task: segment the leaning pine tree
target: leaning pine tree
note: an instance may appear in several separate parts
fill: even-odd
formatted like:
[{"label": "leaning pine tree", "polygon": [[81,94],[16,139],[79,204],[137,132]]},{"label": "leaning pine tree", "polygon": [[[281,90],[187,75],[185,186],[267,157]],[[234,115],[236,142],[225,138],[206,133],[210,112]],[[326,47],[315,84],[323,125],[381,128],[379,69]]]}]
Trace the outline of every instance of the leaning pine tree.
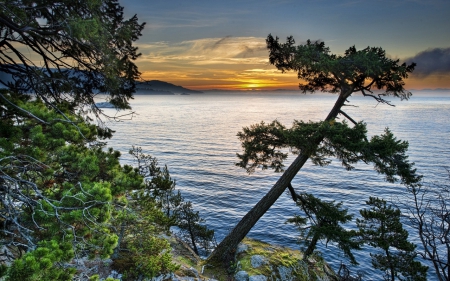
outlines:
[{"label": "leaning pine tree", "polygon": [[[328,165],[330,157],[338,158],[349,171],[354,163],[361,161],[374,163],[375,170],[384,175],[389,182],[400,181],[404,184],[415,185],[421,178],[415,174],[412,163],[408,162],[406,154],[408,144],[396,139],[387,128],[383,135],[367,139],[367,131],[364,123],[355,121],[341,109],[353,93],[360,93],[364,96],[373,98],[380,103],[390,104],[384,97],[391,96],[406,100],[412,95],[404,89],[404,79],[414,70],[415,64],[399,64],[399,60],[388,59],[384,50],[377,47],[368,47],[361,50],[351,47],[342,55],[330,54],[329,48],[322,42],[312,42],[308,40],[306,44],[295,46],[294,38],[288,37],[286,43],[280,44],[279,39],[269,35],[266,41],[269,52],[269,61],[283,72],[292,70],[298,72],[298,77],[307,83],[299,85],[303,93],[319,91],[339,94],[337,101],[323,122],[309,122],[295,121],[292,128],[288,129],[276,120],[270,124],[260,123],[244,129],[238,135],[241,139],[244,152],[238,156],[241,161],[237,164],[252,173],[257,167],[270,168],[285,172],[270,190],[242,219],[209,257],[210,262],[224,262],[227,267],[233,258],[233,254],[238,244],[247,234],[260,218],[288,187],[295,201],[297,196],[291,182],[308,159],[319,165]],[[289,148],[298,156],[285,171],[283,167],[283,160],[288,156],[280,149]],[[341,114],[353,124],[351,128],[346,121],[339,122],[335,119]],[[372,90],[383,90],[382,94],[375,94]]]}]

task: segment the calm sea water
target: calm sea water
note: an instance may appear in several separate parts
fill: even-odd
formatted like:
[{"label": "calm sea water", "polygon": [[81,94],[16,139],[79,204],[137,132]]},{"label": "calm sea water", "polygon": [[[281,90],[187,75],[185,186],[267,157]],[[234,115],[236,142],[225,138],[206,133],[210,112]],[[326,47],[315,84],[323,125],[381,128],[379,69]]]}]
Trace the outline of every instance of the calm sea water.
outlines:
[{"label": "calm sea water", "polygon": [[[294,92],[209,94],[162,96],[147,96],[137,95],[131,104],[136,114],[132,119],[108,123],[116,132],[109,145],[122,152],[123,163],[131,163],[127,153],[132,145],[143,147],[143,151],[158,158],[160,165],[167,165],[171,174],[185,198],[192,201],[195,207],[206,220],[206,225],[215,230],[217,241],[221,240],[246,213],[273,185],[280,175],[271,171],[258,171],[250,175],[243,169],[235,166],[237,159],[236,154],[241,152],[240,143],[236,135],[242,128],[262,121],[270,122],[276,119],[289,126],[294,119],[318,121],[324,119],[336,100],[336,95],[305,95]],[[410,160],[415,162],[419,173],[424,174],[426,183],[446,179],[446,167],[450,158],[450,92],[437,96],[430,93],[416,94],[408,102],[391,98],[395,107],[378,104],[372,98],[353,97],[349,100],[351,105],[343,110],[358,121],[363,120],[368,124],[369,135],[380,134],[388,126],[400,140],[408,140]],[[369,166],[360,163],[354,171],[347,171],[337,163],[324,168],[307,163],[292,182],[297,191],[306,191],[325,200],[342,201],[349,211],[357,216],[370,196],[376,196],[397,202],[405,199],[405,188],[400,185],[387,183]],[[299,211],[287,193],[282,195],[251,231],[249,237],[298,249],[298,231],[293,226],[284,222]],[[371,268],[369,255],[366,250],[355,253],[361,265],[353,269],[363,271],[366,280],[376,280],[380,278]],[[348,263],[333,246],[320,245],[320,249],[328,262],[337,270],[341,262]],[[112,109],[105,109],[111,116],[117,113]],[[292,162],[292,155],[285,164]],[[411,233],[411,240],[416,238]]]}]

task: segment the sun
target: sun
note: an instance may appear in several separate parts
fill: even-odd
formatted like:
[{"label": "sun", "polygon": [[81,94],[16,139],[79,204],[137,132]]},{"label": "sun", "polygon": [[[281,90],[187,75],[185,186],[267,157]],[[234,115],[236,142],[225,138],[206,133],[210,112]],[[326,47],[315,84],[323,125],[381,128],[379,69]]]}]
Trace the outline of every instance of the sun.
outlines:
[{"label": "sun", "polygon": [[262,82],[255,79],[249,80],[242,84],[241,88],[247,90],[258,90],[265,86],[264,85]]}]

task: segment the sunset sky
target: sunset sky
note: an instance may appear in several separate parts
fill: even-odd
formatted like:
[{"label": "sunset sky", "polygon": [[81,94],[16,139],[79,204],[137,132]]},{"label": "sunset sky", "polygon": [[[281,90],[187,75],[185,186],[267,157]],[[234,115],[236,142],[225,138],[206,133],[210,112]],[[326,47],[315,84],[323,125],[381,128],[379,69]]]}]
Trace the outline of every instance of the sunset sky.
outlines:
[{"label": "sunset sky", "polygon": [[142,55],[136,62],[145,80],[161,80],[193,89],[298,89],[297,73],[281,73],[268,63],[268,54],[265,44],[265,39],[269,33],[284,40],[288,35],[293,35],[297,43],[304,43],[307,39],[324,41],[333,54],[342,54],[350,46],[355,45],[358,50],[370,46],[382,47],[390,57],[406,61],[413,61],[417,63],[416,71],[406,82],[408,89],[439,88],[450,88],[450,0],[373,0],[369,1],[343,0],[326,1],[322,0],[239,0],[204,1],[194,0],[185,1],[179,0],[124,0],[119,2],[125,7],[125,13],[127,17],[137,14],[140,21],[147,23],[142,36],[137,45]]}]

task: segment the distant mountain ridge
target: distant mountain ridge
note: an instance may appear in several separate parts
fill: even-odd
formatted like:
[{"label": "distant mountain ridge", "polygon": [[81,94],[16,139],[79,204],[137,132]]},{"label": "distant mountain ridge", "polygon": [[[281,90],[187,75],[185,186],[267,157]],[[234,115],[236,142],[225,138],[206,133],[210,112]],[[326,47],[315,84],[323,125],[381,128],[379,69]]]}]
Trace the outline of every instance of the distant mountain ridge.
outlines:
[{"label": "distant mountain ridge", "polygon": [[136,82],[136,90],[137,90],[136,94],[187,94],[202,93],[204,92],[189,89],[166,82],[158,80],[151,80],[147,81],[141,82]]}]

